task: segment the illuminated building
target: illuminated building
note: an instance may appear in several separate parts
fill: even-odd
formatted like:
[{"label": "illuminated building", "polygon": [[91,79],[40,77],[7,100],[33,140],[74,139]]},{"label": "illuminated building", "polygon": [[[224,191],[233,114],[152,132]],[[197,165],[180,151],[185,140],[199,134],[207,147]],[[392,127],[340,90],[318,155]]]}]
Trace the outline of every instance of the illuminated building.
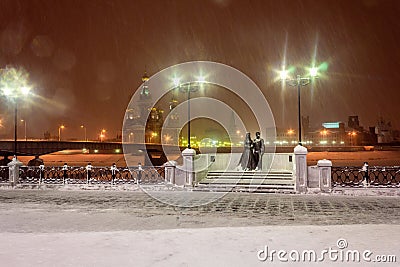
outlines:
[{"label": "illuminated building", "polygon": [[[147,83],[149,78],[145,72],[142,78],[142,85],[139,98],[133,106],[134,108],[126,112],[125,123],[125,135],[124,142],[135,143],[159,143],[177,144],[178,140],[178,136],[180,128],[178,128],[179,118],[177,114],[171,114],[165,125],[164,124],[164,111],[158,107],[154,107],[151,93]],[[177,101],[173,98],[170,103],[170,113],[176,107]]]}]

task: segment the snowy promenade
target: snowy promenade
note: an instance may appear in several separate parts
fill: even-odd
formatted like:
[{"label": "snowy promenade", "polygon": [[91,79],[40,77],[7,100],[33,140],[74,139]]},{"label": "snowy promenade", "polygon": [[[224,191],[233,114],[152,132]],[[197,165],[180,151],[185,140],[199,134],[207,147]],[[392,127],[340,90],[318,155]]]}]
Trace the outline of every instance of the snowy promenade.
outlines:
[{"label": "snowy promenade", "polygon": [[[400,197],[361,197],[306,195],[235,194],[231,193],[216,201],[200,207],[179,208],[166,205],[140,192],[28,190],[0,190],[0,261],[2,266],[267,266],[274,266],[278,264],[309,266],[310,262],[293,262],[287,254],[284,258],[289,262],[283,263],[276,257],[262,261],[257,258],[266,256],[261,249],[292,251],[314,250],[319,257],[323,249],[335,249],[339,251],[356,250],[362,252],[368,250],[373,253],[367,257],[371,262],[361,261],[357,263],[330,259],[327,255],[322,262],[311,264],[321,266],[396,266],[396,263],[382,263],[372,262],[377,255],[395,255],[400,262]],[[160,192],[159,198],[189,199],[186,192]],[[191,193],[191,202],[203,201],[208,193]],[[337,241],[343,237],[349,245],[343,249],[338,249]]]}]

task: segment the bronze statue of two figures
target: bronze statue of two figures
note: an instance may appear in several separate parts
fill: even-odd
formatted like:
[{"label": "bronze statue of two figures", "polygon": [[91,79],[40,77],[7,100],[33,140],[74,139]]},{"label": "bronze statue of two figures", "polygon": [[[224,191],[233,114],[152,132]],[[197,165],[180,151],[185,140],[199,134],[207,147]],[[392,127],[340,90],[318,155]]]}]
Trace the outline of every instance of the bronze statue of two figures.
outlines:
[{"label": "bronze statue of two figures", "polygon": [[251,138],[250,133],[246,133],[246,137],[244,141],[244,149],[240,159],[239,165],[241,166],[242,170],[247,171],[256,170],[254,171],[261,170],[262,170],[262,157],[264,153],[265,149],[264,141],[260,136],[260,132],[256,132],[256,137],[253,141]]}]

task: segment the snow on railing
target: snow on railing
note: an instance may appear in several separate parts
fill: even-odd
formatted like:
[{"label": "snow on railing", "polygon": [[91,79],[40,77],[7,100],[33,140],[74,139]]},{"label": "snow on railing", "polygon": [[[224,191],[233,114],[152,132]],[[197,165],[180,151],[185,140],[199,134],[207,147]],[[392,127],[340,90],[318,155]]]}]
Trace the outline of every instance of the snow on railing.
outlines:
[{"label": "snow on railing", "polygon": [[[134,167],[118,168],[114,171],[109,167],[93,167],[90,171],[83,167],[69,167],[65,169],[62,167],[45,167],[42,169],[39,167],[35,167],[21,166],[19,173],[19,179],[18,183],[23,184],[106,184],[134,184],[138,183],[145,184],[157,184],[165,182],[164,175],[165,171],[163,167],[158,166],[152,167],[141,166],[140,168],[136,166]],[[9,182],[9,171],[7,166],[0,166],[0,182],[5,183]]]},{"label": "snow on railing", "polygon": [[340,186],[345,187],[363,187],[367,186],[376,187],[400,187],[400,166],[393,166],[387,167],[379,166],[367,167],[369,168],[364,169],[357,167],[332,167],[332,187],[338,187]]}]

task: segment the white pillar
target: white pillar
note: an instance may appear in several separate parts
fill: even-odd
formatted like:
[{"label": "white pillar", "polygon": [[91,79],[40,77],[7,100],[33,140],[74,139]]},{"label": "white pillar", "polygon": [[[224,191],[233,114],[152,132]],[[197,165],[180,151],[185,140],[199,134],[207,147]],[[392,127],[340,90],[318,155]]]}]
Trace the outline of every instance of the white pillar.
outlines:
[{"label": "white pillar", "polygon": [[11,162],[10,161],[7,165],[9,168],[9,181],[11,186],[13,187],[18,183],[19,179],[19,167],[23,165],[14,155],[14,157]]},{"label": "white pillar", "polygon": [[164,164],[165,168],[165,182],[169,184],[175,184],[175,180],[176,162],[174,161],[168,161],[168,162]]},{"label": "white pillar", "polygon": [[183,169],[185,172],[185,180],[184,184],[187,186],[193,186],[194,178],[195,174],[194,173],[194,156],[196,155],[196,151],[193,149],[186,148],[186,149],[182,151],[183,161]]},{"label": "white pillar", "polygon": [[307,148],[300,145],[298,145],[294,148],[295,160],[296,180],[296,192],[299,193],[303,193],[307,191]]},{"label": "white pillar", "polygon": [[317,162],[319,179],[319,186],[321,191],[324,192],[330,192],[331,190],[331,173],[332,161],[324,159]]}]

